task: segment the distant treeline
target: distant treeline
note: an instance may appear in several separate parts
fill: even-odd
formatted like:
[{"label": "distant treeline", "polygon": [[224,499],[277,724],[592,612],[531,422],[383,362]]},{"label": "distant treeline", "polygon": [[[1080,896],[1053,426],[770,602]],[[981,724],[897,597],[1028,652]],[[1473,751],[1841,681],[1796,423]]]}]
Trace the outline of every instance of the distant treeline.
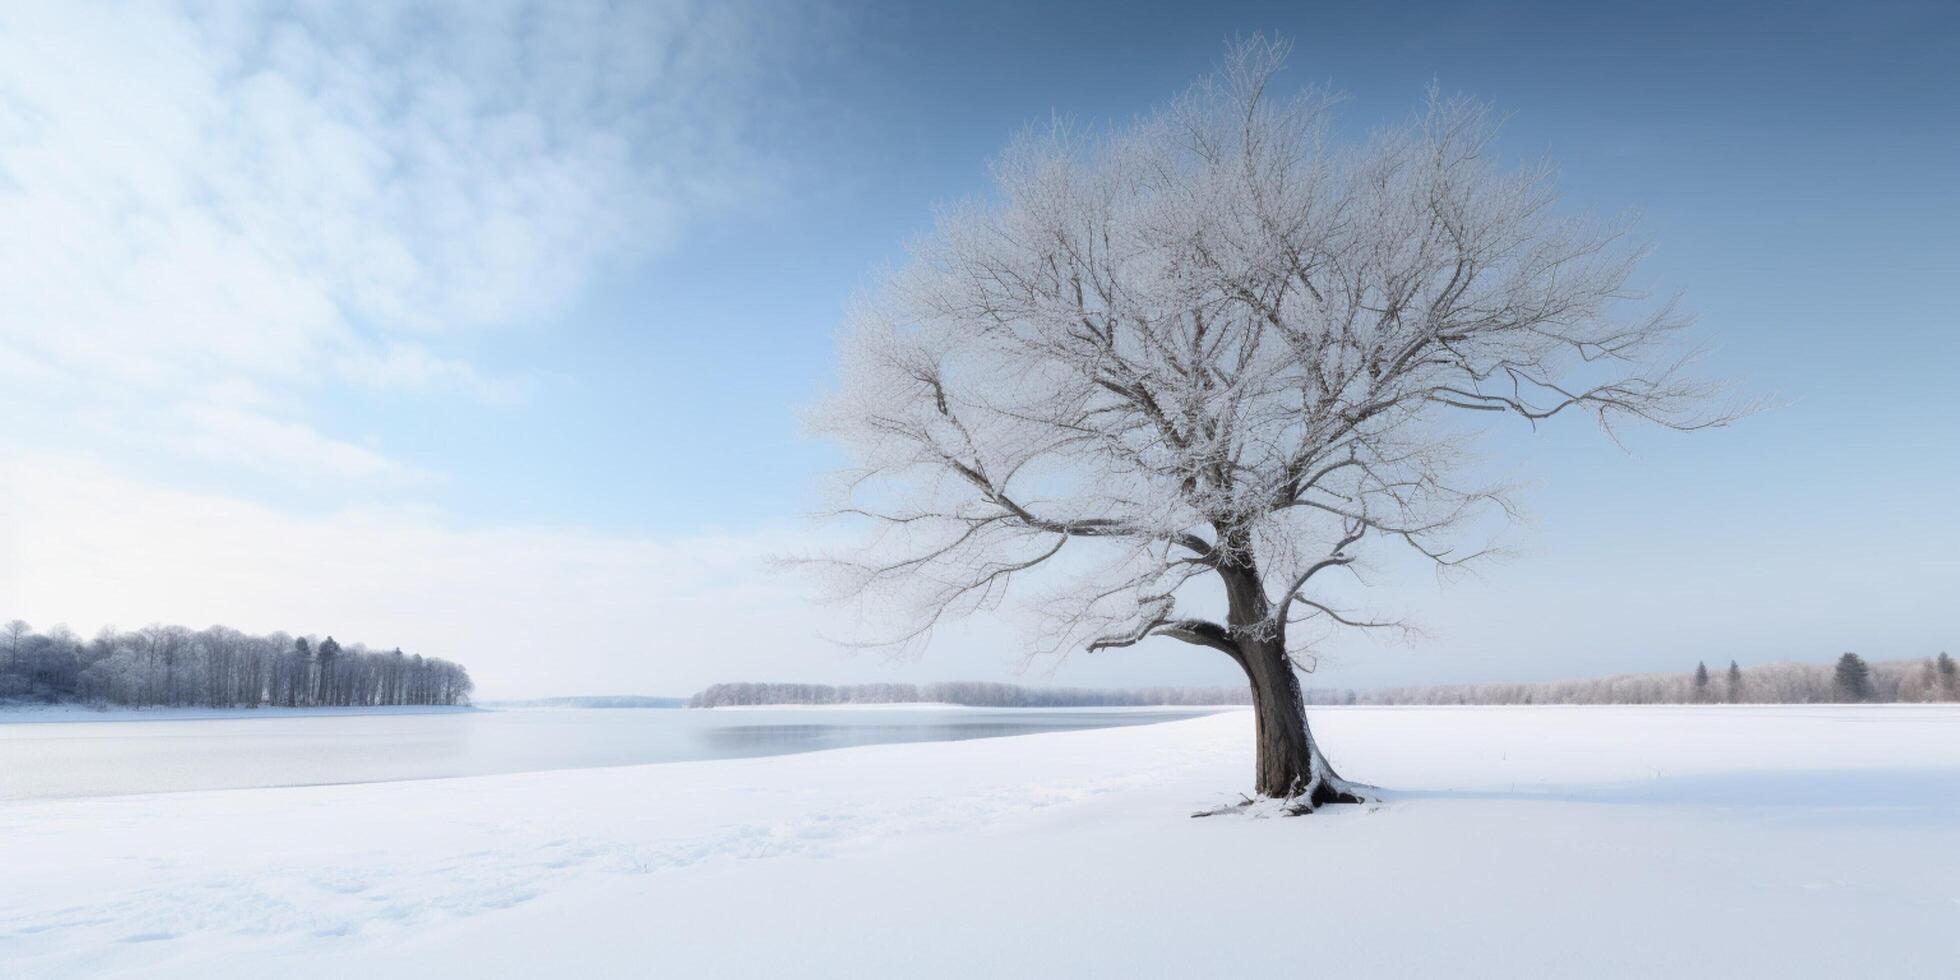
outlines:
[{"label": "distant treeline", "polygon": [[202,630],[157,624],[127,633],[108,628],[86,641],[60,626],[40,634],[18,619],[0,626],[0,702],[87,703],[126,706],[192,706],[196,707],[450,705],[467,704],[473,685],[464,667],[445,660],[338,643],[331,636],[317,640],[280,633],[256,636],[218,625]]},{"label": "distant treeline", "polygon": [[[1960,673],[1953,658],[1943,653],[1928,659],[1868,663],[1855,654],[1846,654],[1831,666],[1776,662],[1745,670],[1732,661],[1726,670],[1711,674],[1705,665],[1681,674],[1634,674],[1558,682],[1443,685],[1372,689],[1308,688],[1303,695],[1313,705],[1451,705],[1751,703],[1772,704],[1960,701]],[[980,681],[921,684],[883,683],[839,686],[779,683],[727,683],[714,685],[688,699],[688,707],[794,704],[944,703],[980,707],[1058,707],[1235,705],[1249,703],[1249,689],[1242,687],[1159,687],[1136,689],[1048,688]]]},{"label": "distant treeline", "polygon": [[942,682],[925,684],[879,683],[841,686],[777,683],[727,683],[714,685],[688,699],[689,708],[783,704],[855,704],[940,703],[979,707],[1088,707],[1249,704],[1249,691],[1242,687],[1192,688],[1163,687],[1136,689],[1044,688],[987,682]]},{"label": "distant treeline", "polygon": [[1960,673],[1953,658],[1944,653],[1926,659],[1869,663],[1849,652],[1832,665],[1773,663],[1745,669],[1735,662],[1713,673],[1702,663],[1692,671],[1675,674],[1625,674],[1592,679],[1549,682],[1441,685],[1363,690],[1311,689],[1305,692],[1309,704],[1418,705],[1625,704],[1756,703],[1760,704],[1960,702]]}]

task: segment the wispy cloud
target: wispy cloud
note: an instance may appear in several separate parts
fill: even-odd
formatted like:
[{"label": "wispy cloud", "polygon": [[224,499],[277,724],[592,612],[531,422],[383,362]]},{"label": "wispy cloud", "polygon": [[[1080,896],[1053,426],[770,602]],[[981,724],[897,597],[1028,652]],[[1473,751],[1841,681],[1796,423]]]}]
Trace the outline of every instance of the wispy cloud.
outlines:
[{"label": "wispy cloud", "polygon": [[[11,380],[0,401],[114,394],[145,415],[184,418],[192,447],[221,429],[244,437],[247,455],[283,466],[298,460],[350,478],[398,472],[381,449],[355,446],[322,431],[301,400],[223,416],[196,407],[189,392],[224,382],[306,391],[330,381],[507,400],[523,388],[450,353],[459,333],[531,320],[557,310],[606,269],[672,243],[693,218],[751,190],[764,179],[739,112],[768,44],[735,8],[703,0],[641,3],[474,1],[430,4],[19,4],[0,12],[0,370]],[[262,449],[309,445],[295,460]]]},{"label": "wispy cloud", "polygon": [[387,477],[402,481],[419,481],[426,476],[422,471],[391,459],[370,448],[328,437],[305,425],[283,421],[234,405],[206,403],[184,406],[178,414],[182,423],[178,445],[211,459],[233,462],[271,471],[295,471],[359,481]]}]

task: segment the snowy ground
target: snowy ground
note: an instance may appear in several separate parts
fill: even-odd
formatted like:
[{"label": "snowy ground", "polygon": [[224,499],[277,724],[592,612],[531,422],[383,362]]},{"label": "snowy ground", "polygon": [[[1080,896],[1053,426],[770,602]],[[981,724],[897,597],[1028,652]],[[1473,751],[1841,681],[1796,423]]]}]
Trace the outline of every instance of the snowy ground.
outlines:
[{"label": "snowy ground", "polygon": [[1393,803],[1296,819],[1186,818],[1248,782],[1250,717],[1243,711],[1160,725],[960,742],[876,746],[786,757],[380,784],[0,804],[0,975],[344,976],[1132,976],[1233,974],[1409,976],[1956,976],[1960,964],[1960,706],[1807,708],[1353,708],[1316,711],[1320,736],[1347,775],[1397,788]]}]

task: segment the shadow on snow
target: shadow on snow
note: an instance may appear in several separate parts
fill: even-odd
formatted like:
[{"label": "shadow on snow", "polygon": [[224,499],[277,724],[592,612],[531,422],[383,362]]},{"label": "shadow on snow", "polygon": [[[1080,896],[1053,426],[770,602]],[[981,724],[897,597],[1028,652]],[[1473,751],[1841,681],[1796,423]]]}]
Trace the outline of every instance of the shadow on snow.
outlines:
[{"label": "shadow on snow", "polygon": [[1525,801],[1583,804],[1710,807],[1732,809],[1775,809],[1809,813],[1856,810],[1863,819],[1881,814],[1907,823],[1928,820],[1944,822],[1960,819],[1960,770],[1939,768],[1890,768],[1845,770],[1742,771],[1671,776],[1661,773],[1651,778],[1598,784],[1538,784],[1507,789],[1375,789],[1372,794],[1385,802],[1429,800]]}]

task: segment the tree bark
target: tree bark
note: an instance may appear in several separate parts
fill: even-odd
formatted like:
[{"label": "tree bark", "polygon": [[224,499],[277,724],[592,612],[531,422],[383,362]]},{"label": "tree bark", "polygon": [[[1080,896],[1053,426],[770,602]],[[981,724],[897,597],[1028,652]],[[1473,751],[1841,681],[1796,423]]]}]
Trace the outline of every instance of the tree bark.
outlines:
[{"label": "tree bark", "polygon": [[1269,604],[1257,574],[1248,567],[1229,567],[1220,570],[1226,586],[1231,631],[1238,651],[1235,658],[1246,673],[1251,688],[1256,728],[1255,790],[1259,796],[1292,801],[1304,813],[1329,803],[1360,803],[1363,799],[1335,771],[1314,742],[1305,714],[1303,695],[1292,663],[1285,650],[1284,623],[1275,628],[1268,620]]},{"label": "tree bark", "polygon": [[1291,800],[1308,810],[1330,803],[1358,803],[1363,801],[1323,756],[1312,736],[1297,675],[1280,646],[1271,640],[1241,643],[1251,684],[1256,728],[1256,792],[1261,796]]}]

